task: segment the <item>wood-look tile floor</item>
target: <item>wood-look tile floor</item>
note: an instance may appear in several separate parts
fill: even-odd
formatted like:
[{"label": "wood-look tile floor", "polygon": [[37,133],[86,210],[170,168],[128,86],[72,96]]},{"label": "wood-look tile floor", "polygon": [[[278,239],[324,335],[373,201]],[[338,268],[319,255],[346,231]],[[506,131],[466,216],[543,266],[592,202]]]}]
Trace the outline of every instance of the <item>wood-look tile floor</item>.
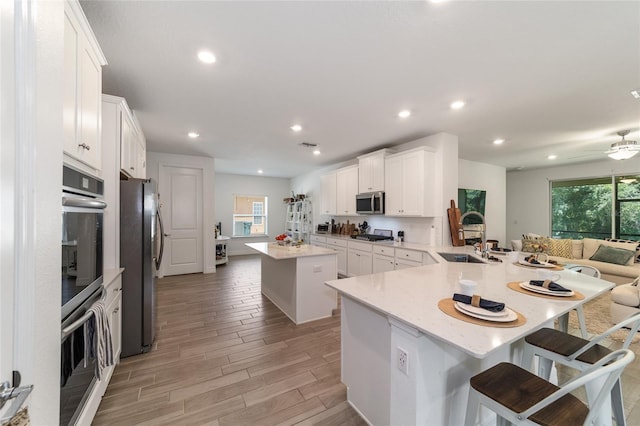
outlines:
[{"label": "wood-look tile floor", "polygon": [[159,279],[157,287],[157,333],[154,348],[149,353],[123,359],[117,366],[92,425],[235,425],[361,425],[366,424],[347,403],[345,386],[340,382],[340,315],[297,326],[260,293],[260,259],[258,255],[234,256],[227,265],[218,266],[216,274],[194,274]]}]

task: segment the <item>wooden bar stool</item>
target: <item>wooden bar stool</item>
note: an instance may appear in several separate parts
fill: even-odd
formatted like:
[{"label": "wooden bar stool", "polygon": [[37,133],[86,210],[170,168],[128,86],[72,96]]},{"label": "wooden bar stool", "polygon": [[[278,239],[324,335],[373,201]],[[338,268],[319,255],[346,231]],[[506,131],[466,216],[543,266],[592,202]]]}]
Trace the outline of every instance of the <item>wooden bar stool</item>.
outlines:
[{"label": "wooden bar stool", "polygon": [[[580,371],[584,371],[589,368],[604,356],[610,354],[611,350],[599,344],[612,333],[624,327],[629,327],[630,330],[621,349],[627,349],[640,326],[640,313],[619,323],[602,334],[595,336],[590,340],[564,333],[555,329],[543,328],[525,337],[525,342],[521,367],[531,370],[534,355],[539,356],[538,369],[538,376],[548,380],[550,376],[553,362],[557,362],[576,369]],[[622,394],[621,384],[618,380],[614,385],[611,396],[613,412],[618,426],[626,424]]]},{"label": "wooden bar stool", "polygon": [[[495,412],[498,417],[498,424],[502,424],[506,421],[518,425],[557,425],[568,426],[589,424],[598,417],[599,411],[625,367],[635,359],[634,353],[627,349],[621,349],[607,355],[561,387],[556,386],[524,369],[510,363],[500,363],[470,379],[470,387],[465,422],[465,426],[474,426],[480,404]],[[585,387],[596,380],[603,383],[597,396],[587,405],[569,393],[581,387]]]}]

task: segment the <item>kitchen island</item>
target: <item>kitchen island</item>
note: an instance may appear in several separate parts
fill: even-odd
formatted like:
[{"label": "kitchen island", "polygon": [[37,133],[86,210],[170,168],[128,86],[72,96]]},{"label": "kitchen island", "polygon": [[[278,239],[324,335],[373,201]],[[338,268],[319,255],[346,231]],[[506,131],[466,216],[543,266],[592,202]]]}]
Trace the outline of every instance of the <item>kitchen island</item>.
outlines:
[{"label": "kitchen island", "polygon": [[275,243],[246,243],[245,245],[261,254],[261,292],[296,324],[299,324],[331,316],[333,309],[337,308],[337,292],[323,284],[328,281],[337,279],[337,259],[335,251],[328,249],[309,245],[291,246],[282,246]]},{"label": "kitchen island", "polygon": [[[341,294],[342,380],[347,387],[348,401],[371,425],[461,425],[464,420],[470,377],[502,361],[519,362],[523,337],[545,326],[553,326],[553,320],[613,287],[611,283],[570,271],[559,271],[561,284],[585,295],[580,301],[559,297],[551,299],[518,292],[507,287],[508,282],[521,282],[539,278],[535,270],[523,268],[506,261],[496,264],[450,263],[437,254],[439,250],[432,250],[430,254],[439,263],[431,265],[330,281],[326,284]],[[458,281],[463,278],[478,282],[476,293],[487,299],[504,302],[507,306],[523,315],[527,322],[517,327],[501,328],[464,322],[439,310],[438,302],[460,291]],[[486,424],[496,419],[488,410],[482,409],[481,423]],[[465,248],[449,248],[444,251],[465,253]],[[406,368],[398,361],[402,353],[406,354]]]}]

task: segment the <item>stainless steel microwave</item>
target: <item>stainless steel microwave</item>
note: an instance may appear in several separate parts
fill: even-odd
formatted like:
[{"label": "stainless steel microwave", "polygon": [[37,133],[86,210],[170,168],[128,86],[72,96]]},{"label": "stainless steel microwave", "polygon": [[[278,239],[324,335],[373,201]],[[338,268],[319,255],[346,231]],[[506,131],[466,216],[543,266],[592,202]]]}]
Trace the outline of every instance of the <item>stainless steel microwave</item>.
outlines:
[{"label": "stainless steel microwave", "polygon": [[359,214],[368,215],[381,214],[385,214],[384,205],[385,197],[384,192],[380,191],[379,192],[363,193],[356,195],[356,212]]}]

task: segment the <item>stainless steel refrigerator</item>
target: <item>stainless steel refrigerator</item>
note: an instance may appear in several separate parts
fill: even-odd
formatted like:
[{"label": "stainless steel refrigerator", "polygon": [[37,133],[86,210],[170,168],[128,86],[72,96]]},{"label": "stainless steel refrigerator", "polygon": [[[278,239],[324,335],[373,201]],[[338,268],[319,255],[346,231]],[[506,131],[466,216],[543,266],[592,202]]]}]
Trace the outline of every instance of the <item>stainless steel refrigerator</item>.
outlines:
[{"label": "stainless steel refrigerator", "polygon": [[140,179],[120,180],[120,265],[124,270],[122,278],[122,345],[121,358],[150,351],[155,337],[156,315],[156,273],[162,257],[163,236],[161,219],[159,215],[155,181]]}]

